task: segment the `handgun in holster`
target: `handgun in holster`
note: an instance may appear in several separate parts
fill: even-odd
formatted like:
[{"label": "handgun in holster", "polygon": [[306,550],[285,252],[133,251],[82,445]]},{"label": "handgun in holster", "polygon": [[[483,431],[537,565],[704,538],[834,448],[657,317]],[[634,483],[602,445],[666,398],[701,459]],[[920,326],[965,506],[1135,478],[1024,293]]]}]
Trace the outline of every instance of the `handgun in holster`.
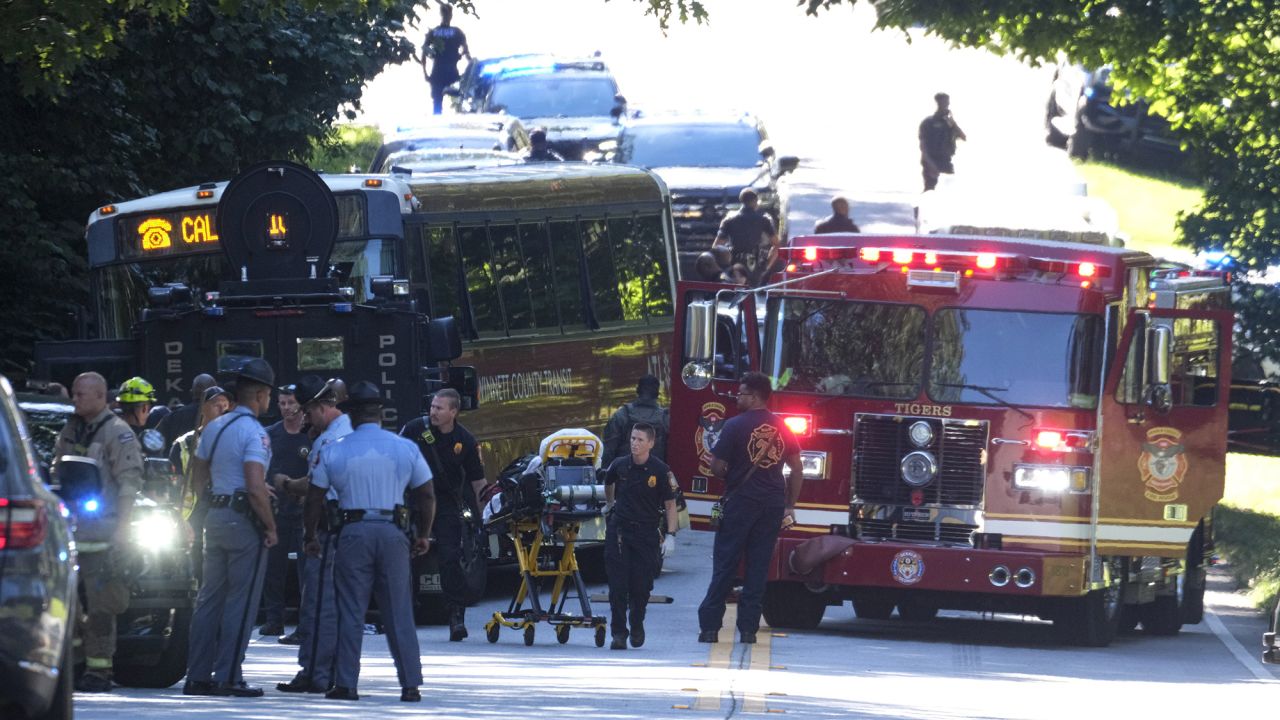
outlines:
[{"label": "handgun in holster", "polygon": [[[245,516],[259,533],[265,533],[267,528],[254,510],[248,492],[243,490],[237,490],[232,496],[230,507],[232,510]],[[273,515],[275,512],[275,499],[271,498],[271,508]]]},{"label": "handgun in holster", "polygon": [[411,533],[413,528],[411,517],[410,508],[405,505],[395,505],[394,510],[393,521],[398,528],[407,534]]},{"label": "handgun in holster", "polygon": [[327,526],[327,530],[332,533],[340,530],[343,524],[343,514],[340,508],[337,500],[327,499],[324,506],[324,519]]}]

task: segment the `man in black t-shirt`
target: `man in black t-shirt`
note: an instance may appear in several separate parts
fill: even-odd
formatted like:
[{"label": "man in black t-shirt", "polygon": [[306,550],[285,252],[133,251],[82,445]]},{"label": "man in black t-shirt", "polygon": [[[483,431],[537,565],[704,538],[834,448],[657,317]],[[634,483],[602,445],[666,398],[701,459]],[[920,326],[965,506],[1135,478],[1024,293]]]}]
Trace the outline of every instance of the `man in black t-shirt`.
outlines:
[{"label": "man in black t-shirt", "polygon": [[[442,591],[450,613],[450,641],[457,642],[466,638],[465,609],[467,602],[466,576],[463,569],[465,533],[475,533],[475,524],[481,520],[477,500],[485,487],[486,481],[477,440],[467,429],[456,422],[462,401],[456,390],[446,388],[435,393],[430,405],[429,416],[416,418],[404,426],[400,435],[416,443],[430,467],[437,505],[434,524],[434,547],[440,567]],[[463,510],[470,510],[470,521],[464,521]]]},{"label": "man in black t-shirt", "polygon": [[[742,645],[755,643],[762,609],[762,598],[775,542],[786,517],[793,521],[803,479],[799,445],[791,431],[767,406],[772,390],[770,378],[759,372],[748,372],[742,376],[738,398],[739,413],[725,423],[713,448],[712,472],[727,484],[722,519],[714,541],[712,577],[706,594],[699,608],[700,642],[716,643],[724,615],[726,598],[733,585],[740,559],[744,560],[743,587],[739,598],[737,624]],[[790,468],[790,477],[785,479],[782,470],[783,462]]]},{"label": "man in black t-shirt", "polygon": [[940,174],[954,174],[952,159],[955,153],[957,140],[966,140],[966,136],[952,117],[949,107],[949,96],[945,93],[936,93],[935,100],[937,107],[936,111],[921,122],[918,132],[921,151],[921,162],[923,170],[924,191],[935,189]]},{"label": "man in black t-shirt", "polygon": [[[424,42],[422,59],[424,74],[430,85],[434,115],[442,114],[444,90],[458,80],[460,76],[457,66],[462,56],[470,58],[469,48],[464,33],[451,25],[453,6],[443,3],[440,8],[441,24],[429,30]],[[427,62],[432,61],[428,70]]]},{"label": "man in black t-shirt", "polygon": [[832,214],[815,224],[814,234],[846,233],[860,233],[859,228],[849,215],[850,207],[849,201],[840,195],[831,200]]},{"label": "man in black t-shirt", "polygon": [[302,505],[284,489],[284,480],[307,476],[307,461],[300,452],[303,447],[309,448],[312,440],[303,429],[303,414],[297,398],[295,384],[279,387],[278,404],[283,419],[267,427],[266,431],[271,443],[271,457],[266,476],[267,482],[276,489],[276,518],[278,543],[268,551],[262,603],[266,620],[259,633],[265,636],[279,636],[284,634],[285,594],[289,552],[301,554],[303,542]]},{"label": "man in black t-shirt", "polygon": [[[606,529],[605,557],[610,591],[612,650],[626,649],[628,636],[633,647],[642,647],[645,637],[643,622],[659,559],[658,523],[664,513],[666,537],[661,546],[664,555],[674,551],[674,538],[678,529],[678,519],[674,493],[668,480],[669,467],[651,454],[656,438],[656,429],[648,423],[635,423],[630,431],[630,453],[613,461],[606,471],[606,500],[610,507]],[[630,614],[630,628],[628,632],[628,610]]]},{"label": "man in black t-shirt", "polygon": [[758,209],[758,195],[754,190],[747,188],[740,192],[739,197],[742,207],[722,221],[711,249],[728,246],[731,253],[730,265],[741,263],[746,267],[749,274],[750,284],[757,285],[762,281],[776,258],[780,242],[777,231],[771,218]]}]

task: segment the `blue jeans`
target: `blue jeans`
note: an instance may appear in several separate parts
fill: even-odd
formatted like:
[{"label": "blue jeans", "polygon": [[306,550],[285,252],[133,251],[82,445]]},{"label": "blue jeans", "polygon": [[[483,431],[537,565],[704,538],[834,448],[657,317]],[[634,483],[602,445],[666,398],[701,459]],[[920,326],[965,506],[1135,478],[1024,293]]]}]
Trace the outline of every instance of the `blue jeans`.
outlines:
[{"label": "blue jeans", "polygon": [[723,517],[714,541],[712,577],[706,594],[698,610],[700,631],[718,631],[722,626],[727,594],[732,590],[740,560],[744,560],[743,586],[738,605],[737,627],[740,632],[753,633],[758,631],[762,609],[762,601],[769,565],[784,514],[784,506],[764,506],[752,500],[731,497],[725,504]]}]

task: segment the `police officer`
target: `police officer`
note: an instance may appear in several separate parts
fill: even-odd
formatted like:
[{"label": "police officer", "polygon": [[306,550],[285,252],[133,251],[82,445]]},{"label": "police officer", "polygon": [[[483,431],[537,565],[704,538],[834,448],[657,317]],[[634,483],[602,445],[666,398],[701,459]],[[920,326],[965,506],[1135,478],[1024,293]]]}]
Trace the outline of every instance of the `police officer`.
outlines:
[{"label": "police officer", "polygon": [[[336,555],[337,526],[330,529],[326,512],[315,527],[314,536],[322,548],[318,558],[304,554],[300,559],[302,576],[297,635],[299,643],[298,663],[301,669],[289,683],[277,683],[277,689],[283,692],[324,693],[331,685],[337,638],[337,610],[334,582],[334,566]],[[352,432],[351,419],[337,408],[336,381],[324,381],[313,375],[301,378],[296,387],[296,397],[313,432],[319,432],[308,456],[308,471],[305,477],[285,479],[279,490],[304,498],[309,494],[310,478],[330,444]],[[336,503],[337,495],[331,487],[325,497],[326,504]]]},{"label": "police officer", "polygon": [[550,147],[547,141],[547,132],[545,128],[538,127],[529,133],[530,147],[525,156],[525,162],[561,162],[565,159]]},{"label": "police officer", "polygon": [[435,544],[440,567],[442,591],[449,610],[450,642],[465,640],[468,634],[465,625],[466,591],[466,577],[463,569],[464,533],[476,531],[462,515],[469,510],[471,522],[478,522],[480,517],[478,502],[486,483],[483,465],[477,440],[466,428],[456,422],[462,400],[456,390],[446,388],[435,393],[430,405],[429,416],[416,418],[405,425],[400,434],[417,445],[431,470],[437,505],[434,524]]},{"label": "police officer", "polygon": [[[662,543],[662,552],[667,555],[674,551],[674,538],[678,529],[678,519],[674,494],[668,480],[669,466],[652,455],[657,430],[649,423],[635,423],[630,432],[630,453],[613,461],[605,474],[606,500],[609,506],[605,549],[611,611],[612,649],[625,650],[629,636],[632,647],[641,647],[646,639],[643,622],[659,559],[658,520],[664,512],[666,538]],[[630,613],[630,629],[628,633],[628,609]]]},{"label": "police officer", "polygon": [[776,258],[780,242],[777,231],[771,218],[758,208],[759,195],[750,188],[745,188],[738,194],[742,207],[736,212],[723,220],[712,246],[713,252],[719,247],[727,247],[731,253],[731,264],[743,264],[748,272],[751,285],[761,281]]},{"label": "police officer", "polygon": [[[378,386],[364,380],[350,388],[348,400],[338,406],[350,414],[354,431],[323,449],[319,462],[313,469],[305,513],[308,554],[317,558],[323,550],[315,533],[328,489],[336,490],[343,521],[339,536],[335,580],[338,614],[338,637],[335,685],[324,697],[339,700],[356,700],[364,622],[371,594],[376,594],[401,687],[401,702],[417,702],[422,699],[418,688],[422,681],[418,639],[412,611],[413,598],[410,577],[410,557],[427,553],[435,504],[429,468],[414,444],[380,428],[383,400]],[[411,547],[405,530],[396,523],[397,507],[402,504],[406,488],[412,489],[417,515],[418,538]]]},{"label": "police officer", "polygon": [[119,552],[128,544],[132,509],[143,480],[142,458],[136,436],[127,424],[107,407],[107,383],[99,373],[89,372],[78,376],[71,387],[74,414],[55,441],[54,460],[65,455],[80,455],[96,460],[102,473],[103,493],[100,511],[78,516],[75,532],[87,622],[81,625],[86,671],[75,683],[75,690],[83,692],[108,692],[113,688],[111,680],[116,641],[117,615],[127,609],[130,591],[116,569]]},{"label": "police officer", "polygon": [[[724,480],[727,488],[721,523],[714,540],[712,577],[706,594],[698,610],[700,629],[699,642],[716,643],[725,610],[725,600],[732,587],[741,560],[745,561],[743,589],[739,599],[737,624],[742,644],[756,643],[767,571],[776,539],[785,518],[793,519],[803,480],[799,447],[793,433],[766,407],[773,388],[767,375],[749,371],[742,376],[738,398],[739,414],[726,422],[713,449],[712,472]],[[790,479],[784,479],[782,468],[784,461],[790,468]]]},{"label": "police officer", "polygon": [[186,695],[261,696],[264,692],[243,682],[241,667],[261,592],[266,552],[277,543],[275,520],[265,473],[270,463],[270,438],[256,419],[270,408],[275,373],[265,359],[253,358],[235,372],[235,409],[211,422],[202,432],[192,464],[193,483],[198,490],[211,484],[210,509],[206,519],[203,578],[191,624],[187,679],[183,691]]},{"label": "police officer", "polygon": [[918,131],[924,190],[929,191],[936,187],[940,174],[954,174],[953,157],[956,151],[956,140],[967,140],[966,136],[954,119],[950,110],[949,95],[942,92],[935,94],[936,111],[921,121]]}]

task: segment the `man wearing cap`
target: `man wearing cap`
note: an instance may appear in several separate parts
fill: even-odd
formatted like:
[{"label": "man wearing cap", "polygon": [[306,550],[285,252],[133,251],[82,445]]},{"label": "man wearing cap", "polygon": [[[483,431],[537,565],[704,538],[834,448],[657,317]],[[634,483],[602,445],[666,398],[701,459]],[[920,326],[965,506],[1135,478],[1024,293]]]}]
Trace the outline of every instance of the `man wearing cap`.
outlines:
[{"label": "man wearing cap", "polygon": [[565,159],[551,148],[547,141],[547,129],[539,127],[533,130],[529,135],[530,147],[524,158],[525,162],[561,162]]},{"label": "man wearing cap", "polygon": [[[364,622],[371,594],[376,594],[402,690],[400,701],[419,702],[422,678],[418,639],[412,611],[413,593],[410,577],[410,557],[425,554],[429,549],[435,502],[430,470],[414,444],[380,428],[383,400],[378,386],[364,380],[350,388],[348,400],[338,406],[349,414],[355,430],[324,449],[318,463],[313,467],[305,514],[308,554],[317,558],[323,551],[316,533],[326,493],[332,488],[337,494],[343,521],[338,543],[339,564],[334,568],[338,615],[338,637],[335,687],[326,694],[327,699],[356,700]],[[412,489],[417,516],[417,539],[411,547],[405,531],[395,523],[397,507],[402,504],[406,489]]]},{"label": "man wearing cap", "polygon": [[206,486],[203,492],[198,492],[194,486],[191,460],[194,456],[203,430],[214,420],[230,411],[234,402],[230,392],[219,386],[213,385],[205,389],[200,410],[200,415],[194,428],[178,437],[171,446],[169,456],[171,464],[182,478],[182,487],[180,495],[180,506],[182,514],[190,529],[192,538],[191,553],[194,574],[199,584],[203,579],[204,520],[210,510]]},{"label": "man wearing cap", "polygon": [[296,384],[279,387],[277,401],[282,419],[266,428],[272,447],[271,463],[267,472],[268,483],[276,490],[276,520],[279,542],[268,553],[266,576],[264,582],[262,603],[264,607],[265,621],[258,634],[265,636],[280,636],[284,634],[285,592],[289,553],[302,554],[302,508],[299,501],[284,491],[283,482],[291,478],[302,477],[307,473],[307,454],[312,441],[302,426],[304,418],[296,394]]},{"label": "man wearing cap", "polygon": [[449,610],[450,642],[457,642],[466,638],[465,613],[467,602],[467,587],[464,569],[464,533],[474,533],[474,523],[480,522],[479,498],[486,484],[485,474],[477,439],[457,421],[462,399],[455,389],[447,388],[435,393],[430,404],[429,415],[411,420],[401,431],[401,436],[415,443],[431,469],[437,504],[434,525],[436,550],[441,576],[441,588]]},{"label": "man wearing cap", "polygon": [[[295,633],[299,646],[298,662],[301,669],[289,683],[277,683],[277,689],[283,692],[323,693],[332,685],[332,674],[337,638],[337,610],[334,577],[337,528],[328,527],[326,512],[314,530],[314,534],[321,547],[320,557],[310,557],[304,553],[299,559],[302,574],[299,610],[299,624]],[[300,379],[296,387],[296,397],[312,431],[318,433],[308,456],[307,471],[301,478],[285,478],[279,490],[302,499],[309,495],[310,483],[309,477],[331,443],[352,432],[351,419],[337,408],[337,380],[325,381],[313,374]],[[337,503],[337,494],[331,488],[325,496],[325,504]]]},{"label": "man wearing cap", "polygon": [[270,407],[274,372],[265,359],[253,358],[235,372],[235,409],[210,423],[201,436],[192,464],[193,482],[197,492],[210,485],[210,510],[205,522],[204,575],[191,624],[187,679],[183,694],[261,697],[262,689],[246,685],[240,670],[260,597],[266,551],[277,543],[277,533],[266,476],[271,454],[269,436],[256,419]]}]

